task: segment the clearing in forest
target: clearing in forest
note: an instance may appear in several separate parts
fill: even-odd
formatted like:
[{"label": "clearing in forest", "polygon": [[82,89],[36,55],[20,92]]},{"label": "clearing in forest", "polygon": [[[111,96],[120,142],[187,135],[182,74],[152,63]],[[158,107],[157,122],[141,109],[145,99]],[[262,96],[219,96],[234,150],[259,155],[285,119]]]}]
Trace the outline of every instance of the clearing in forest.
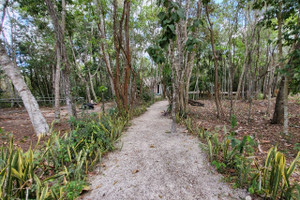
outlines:
[{"label": "clearing in forest", "polygon": [[198,139],[194,136],[185,133],[184,129],[179,128],[176,134],[171,134],[170,131],[171,120],[167,117],[163,116],[162,112],[167,109],[167,101],[162,101],[156,103],[150,107],[146,113],[132,121],[132,125],[122,137],[119,143],[120,149],[108,154],[102,161],[101,168],[98,175],[91,177],[92,181],[91,191],[80,198],[82,199],[110,199],[114,200],[129,199],[136,199],[140,200],[147,199],[203,199],[207,200],[212,199],[244,199],[248,194],[242,190],[232,190],[229,184],[222,182],[222,176],[216,173],[210,165],[205,154],[200,148]]}]

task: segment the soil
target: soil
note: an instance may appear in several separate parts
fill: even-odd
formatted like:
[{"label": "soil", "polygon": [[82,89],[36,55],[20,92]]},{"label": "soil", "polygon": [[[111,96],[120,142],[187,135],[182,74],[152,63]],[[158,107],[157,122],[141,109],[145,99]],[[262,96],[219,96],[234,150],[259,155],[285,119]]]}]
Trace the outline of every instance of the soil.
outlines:
[{"label": "soil", "polygon": [[133,200],[156,199],[170,199],[174,200],[191,199],[204,199],[208,200],[223,199],[244,199],[248,194],[243,190],[233,190],[229,184],[222,182],[222,176],[213,169],[206,158],[206,155],[199,146],[199,141],[196,136],[187,133],[185,129],[179,127],[176,134],[170,134],[171,120],[163,115],[163,111],[167,109],[168,101],[162,101],[156,103],[149,108],[147,112],[132,121],[132,125],[123,135],[120,142],[117,145],[119,149],[107,155],[103,160],[96,176],[94,173],[90,175],[91,183],[91,191],[80,198],[93,200],[98,199],[108,200],[129,199]]},{"label": "soil", "polygon": [[[9,144],[9,134],[14,134],[14,145],[22,148],[25,152],[31,145],[35,145],[38,139],[35,133],[27,112],[24,108],[2,108],[0,111],[0,128],[4,131],[0,132],[0,146]],[[69,116],[68,118],[67,106],[63,106],[61,109],[61,122],[53,125],[53,131],[59,131],[63,133],[70,130],[68,122]],[[54,108],[42,107],[41,110],[49,125],[51,125],[54,119]],[[96,104],[94,110],[87,110],[87,112],[93,112],[100,113],[102,108],[100,104]],[[104,105],[106,110],[113,107],[115,103],[109,102]],[[41,143],[49,138],[46,136],[41,139]],[[82,111],[78,106],[77,111],[79,116]]]},{"label": "soil", "polygon": [[[299,150],[295,150],[295,145],[300,142],[300,106],[299,101],[295,98],[290,98],[288,107],[289,115],[289,135],[287,136],[283,134],[283,126],[278,124],[272,124],[271,120],[274,110],[276,98],[271,99],[271,116],[266,116],[267,104],[267,100],[253,100],[251,116],[250,121],[248,121],[249,103],[242,101],[237,101],[234,112],[237,119],[237,126],[234,130],[237,138],[242,139],[243,136],[248,135],[253,136],[260,146],[256,149],[255,156],[259,161],[263,161],[266,156],[269,149],[273,146],[277,146],[279,150],[283,152],[288,163],[292,162],[296,156]],[[202,127],[207,130],[219,133],[220,140],[224,134],[224,124],[229,132],[230,128],[230,119],[229,121],[230,104],[230,100],[222,100],[223,108],[226,117],[222,119],[216,119],[216,109],[214,100],[199,100],[199,102],[204,103],[204,107],[189,106],[190,110],[189,116],[193,118],[193,128]],[[298,167],[293,174],[294,181],[300,182],[300,171]]]}]

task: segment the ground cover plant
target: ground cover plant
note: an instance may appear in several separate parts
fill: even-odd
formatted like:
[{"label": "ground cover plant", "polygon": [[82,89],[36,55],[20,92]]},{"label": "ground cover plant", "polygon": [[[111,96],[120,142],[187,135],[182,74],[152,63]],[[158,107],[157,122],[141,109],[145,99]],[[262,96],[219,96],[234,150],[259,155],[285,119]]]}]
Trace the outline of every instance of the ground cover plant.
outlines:
[{"label": "ground cover plant", "polygon": [[20,148],[15,148],[14,143],[14,138],[11,133],[9,146],[2,146],[0,150],[0,184],[1,188],[0,195],[0,199],[10,199],[14,198],[29,199],[73,199],[80,195],[85,190],[89,190],[89,185],[87,177],[88,173],[100,164],[101,158],[105,153],[114,150],[114,143],[117,141],[126,125],[128,124],[128,120],[145,112],[147,106],[151,105],[151,102],[146,104],[137,106],[126,116],[120,116],[116,109],[110,109],[106,114],[86,113],[83,112],[79,119],[71,118],[70,122],[72,129],[62,135],[58,132],[53,132],[43,144],[36,144],[35,147],[31,147],[25,152]]},{"label": "ground cover plant", "polygon": [[[130,118],[144,112],[146,108],[141,102],[153,102],[156,96],[162,96],[168,100],[172,121],[170,132],[174,135],[177,131],[177,123],[183,119],[188,131],[198,133],[198,127],[211,162],[219,172],[233,175],[234,187],[246,187],[249,192],[268,198],[294,198],[298,190],[294,183],[300,182],[300,174],[297,169],[300,135],[300,106],[299,102],[300,84],[300,1],[293,0],[103,0],[2,0],[0,7],[0,145],[4,144],[1,162],[1,182],[5,188],[1,191],[4,199],[21,196],[25,198],[72,198],[87,189],[86,176],[99,162],[103,154],[114,149],[114,145]],[[108,112],[109,104],[117,108]],[[203,103],[195,101],[203,97]],[[197,108],[190,109],[190,104]],[[94,112],[107,114],[90,114]]]},{"label": "ground cover plant", "polygon": [[186,127],[188,131],[198,135],[201,141],[200,146],[207,151],[209,160],[216,170],[225,176],[225,180],[233,183],[233,187],[237,188],[240,187],[245,188],[256,198],[261,197],[273,199],[299,199],[300,191],[299,182],[291,177],[299,165],[300,161],[300,151],[289,164],[286,161],[285,154],[278,150],[277,145],[270,148],[265,158],[260,158],[255,155],[258,145],[254,137],[248,135],[238,139],[234,131],[237,124],[237,120],[235,116],[232,117],[230,122],[231,126],[229,132],[224,125],[223,132],[217,131],[209,131],[202,127],[194,127],[196,119],[188,116],[186,118],[180,118],[178,115],[178,121],[181,121]]}]

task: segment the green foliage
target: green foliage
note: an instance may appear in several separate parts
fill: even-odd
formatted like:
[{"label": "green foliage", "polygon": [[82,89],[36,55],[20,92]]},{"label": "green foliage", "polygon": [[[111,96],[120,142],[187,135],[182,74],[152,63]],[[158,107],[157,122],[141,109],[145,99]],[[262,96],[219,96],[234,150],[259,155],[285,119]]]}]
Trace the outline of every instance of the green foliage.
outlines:
[{"label": "green foliage", "polygon": [[286,165],[286,161],[284,155],[280,152],[277,151],[277,147],[272,147],[269,151],[266,159],[264,167],[260,169],[262,176],[262,188],[267,196],[274,199],[281,198],[288,199],[292,199],[295,194],[294,191],[296,187],[291,185],[289,179],[291,175],[295,170],[299,161],[300,151],[294,160],[289,167]]},{"label": "green foliage", "polygon": [[108,88],[102,85],[102,86],[99,87],[98,90],[101,94],[102,93],[106,92]]},{"label": "green foliage", "polygon": [[149,92],[145,92],[145,90],[142,94],[142,100],[145,102],[150,102],[151,100],[151,94]]},{"label": "green foliage", "polygon": [[204,129],[205,128],[200,127],[199,129],[198,127],[198,135],[200,139],[202,139],[206,138],[205,133],[206,133]]},{"label": "green foliage", "polygon": [[189,132],[194,133],[194,131],[192,127],[192,119],[189,117],[187,117],[184,121],[186,127]]},{"label": "green foliage", "polygon": [[153,46],[148,47],[147,52],[153,60],[156,63],[161,64],[159,63],[164,63],[165,61],[164,51],[163,51],[161,47],[157,45],[153,45]]},{"label": "green foliage", "polygon": [[1,140],[5,141],[3,140],[9,140],[11,134],[7,132],[5,132],[0,126],[0,136]]},{"label": "green foliage", "polygon": [[223,172],[226,167],[226,166],[223,162],[219,162],[215,160],[213,160],[212,162],[212,166],[213,164],[216,168],[218,172]]},{"label": "green foliage", "polygon": [[71,181],[67,183],[65,187],[64,185],[64,190],[66,193],[66,197],[67,199],[71,199],[71,200],[80,195],[81,191],[82,191],[86,184],[84,181]]},{"label": "green foliage", "polygon": [[[290,56],[291,56],[291,59],[289,64],[285,66],[285,70],[291,77],[291,92],[295,94],[299,93],[300,89],[300,55],[300,51],[299,49],[295,49]],[[298,43],[300,42],[298,39]]]},{"label": "green foliage", "polygon": [[49,190],[48,183],[50,180],[54,180],[64,175],[64,172],[57,172],[57,174],[50,176],[50,175],[42,180],[40,178],[44,165],[36,161],[36,157],[40,154],[34,154],[34,150],[30,148],[27,152],[23,153],[22,149],[14,149],[14,145],[13,137],[11,137],[10,142],[10,146],[7,148],[1,147],[0,161],[0,198],[3,199],[25,198],[27,196],[31,199],[45,199],[51,196]]},{"label": "green foliage", "polygon": [[237,120],[235,115],[231,115],[230,119],[231,129],[234,129],[237,125]]},{"label": "green foliage", "polygon": [[293,149],[298,150],[296,151],[300,151],[300,143],[297,143],[295,144]]},{"label": "green foliage", "polygon": [[258,93],[257,98],[259,100],[263,100],[264,98],[264,97],[263,93]]},{"label": "green foliage", "polygon": [[134,109],[130,112],[130,116],[132,117],[136,117],[142,114],[147,111],[147,107],[145,105],[141,105],[143,106],[140,106]]},{"label": "green foliage", "polygon": [[140,115],[146,111],[146,105],[142,105],[132,110],[127,117],[120,117],[115,109],[111,109],[107,114],[91,114],[83,113],[81,117],[77,119],[73,118],[69,121],[72,127],[71,131],[63,135],[53,132],[41,148],[37,149],[38,143],[34,149],[29,148],[27,152],[23,153],[22,149],[14,149],[13,140],[12,136],[9,148],[4,147],[0,147],[0,199],[13,199],[17,198],[25,199],[26,196],[31,199],[74,199],[79,196],[84,188],[87,188],[87,175],[89,171],[93,170],[94,166],[100,162],[103,154],[114,149],[114,142],[120,137],[123,130],[131,117]]},{"label": "green foliage", "polygon": [[[253,138],[250,136],[244,136],[241,141],[231,134],[228,134],[224,126],[224,135],[223,140],[220,141],[217,133],[213,134],[204,130],[203,128],[198,128],[198,134],[200,139],[206,139],[207,143],[207,149],[210,161],[216,168],[217,172],[226,172],[230,171],[230,181],[234,181],[234,187],[248,187],[249,193],[262,195],[274,199],[298,199],[300,192],[299,185],[294,182],[293,186],[290,182],[291,175],[295,170],[300,160],[300,151],[292,163],[287,167],[283,153],[277,151],[276,147],[271,148],[265,161],[265,166],[260,166],[255,160],[254,149],[257,145]],[[190,123],[188,119],[185,124],[188,127]],[[236,117],[230,121],[236,121]],[[234,122],[232,127],[235,127]]]}]

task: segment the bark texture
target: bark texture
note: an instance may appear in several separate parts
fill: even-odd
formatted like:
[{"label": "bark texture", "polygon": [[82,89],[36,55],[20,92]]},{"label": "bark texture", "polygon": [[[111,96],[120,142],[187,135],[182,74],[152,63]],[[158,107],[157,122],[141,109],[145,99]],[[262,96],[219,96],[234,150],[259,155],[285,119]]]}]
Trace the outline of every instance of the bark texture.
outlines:
[{"label": "bark texture", "polygon": [[[70,72],[70,68],[67,56],[64,38],[64,29],[65,23],[63,20],[62,26],[59,22],[59,20],[57,12],[55,9],[54,5],[51,0],[45,0],[46,6],[47,4],[48,11],[52,20],[53,26],[54,24],[55,33],[58,45],[58,47],[60,50],[64,66],[63,71],[63,76],[66,102],[68,110],[69,115],[70,117],[75,116],[76,118],[76,109],[74,104],[73,103],[73,99],[71,93]],[[62,9],[65,10],[65,8]]]},{"label": "bark texture", "polygon": [[57,61],[55,73],[55,120],[60,120],[60,77],[61,69],[60,71],[61,61],[61,56],[60,49],[58,48],[56,48],[57,53],[56,60]]},{"label": "bark texture", "polygon": [[277,124],[283,124],[284,118],[284,86],[284,77],[280,82],[279,91],[277,95],[276,100],[275,108],[273,116],[272,123]]},{"label": "bark texture", "polygon": [[210,20],[208,8],[207,4],[206,7],[206,14],[208,22],[210,26],[209,29],[210,33],[210,37],[213,54],[214,59],[215,75],[215,92],[214,90],[215,96],[215,100],[217,111],[217,117],[219,118],[224,116],[224,111],[223,113],[222,105],[220,101],[220,92],[218,74],[218,57],[216,53],[214,39],[213,29],[213,25],[211,21]]},{"label": "bark texture", "polygon": [[1,68],[5,73],[11,80],[14,86],[18,92],[22,100],[27,111],[31,121],[33,125],[33,127],[37,135],[44,134],[48,134],[49,132],[49,127],[39,108],[39,106],[35,98],[30,91],[25,82],[20,72],[14,65],[7,54],[4,46],[1,42],[0,45],[0,64]]}]

